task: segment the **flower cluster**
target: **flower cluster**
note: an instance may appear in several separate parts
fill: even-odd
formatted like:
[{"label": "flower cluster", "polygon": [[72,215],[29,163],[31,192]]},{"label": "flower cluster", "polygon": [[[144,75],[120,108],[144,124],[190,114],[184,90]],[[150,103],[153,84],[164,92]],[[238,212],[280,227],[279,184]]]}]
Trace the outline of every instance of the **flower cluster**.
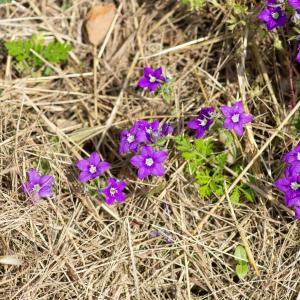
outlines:
[{"label": "flower cluster", "polygon": [[[239,136],[243,136],[245,123],[246,124],[253,121],[253,116],[244,112],[242,101],[238,101],[232,107],[228,106],[221,106],[221,110],[225,118],[224,123],[224,127],[232,130]],[[192,120],[188,122],[188,128],[196,130],[196,138],[202,138],[206,132],[210,127],[213,123],[217,115],[216,114],[213,107],[206,107],[201,109],[198,118]]]},{"label": "flower cluster", "polygon": [[[278,27],[282,27],[286,25],[288,21],[287,12],[287,4],[289,4],[289,8],[294,11],[294,15],[291,18],[292,21],[297,24],[300,19],[300,0],[288,0],[286,4],[284,0],[266,0],[266,7],[262,10],[258,16],[258,19],[265,22],[268,32]],[[297,47],[298,53],[296,59],[300,64],[300,42],[298,42]]]},{"label": "flower cluster", "polygon": [[165,172],[163,164],[167,157],[167,151],[156,151],[154,144],[163,138],[173,133],[173,129],[169,123],[165,123],[161,126],[160,122],[156,120],[149,122],[143,120],[139,120],[129,129],[121,131],[120,136],[119,153],[122,155],[126,155],[129,151],[137,155],[130,158],[130,163],[138,169],[138,176],[141,180],[150,175],[159,176],[163,176]]},{"label": "flower cluster", "polygon": [[285,171],[285,175],[284,178],[279,179],[275,182],[275,186],[281,191],[285,193],[285,202],[286,206],[295,208],[295,218],[300,220],[300,142],[293,150],[284,155],[283,160],[287,163],[287,167]]}]

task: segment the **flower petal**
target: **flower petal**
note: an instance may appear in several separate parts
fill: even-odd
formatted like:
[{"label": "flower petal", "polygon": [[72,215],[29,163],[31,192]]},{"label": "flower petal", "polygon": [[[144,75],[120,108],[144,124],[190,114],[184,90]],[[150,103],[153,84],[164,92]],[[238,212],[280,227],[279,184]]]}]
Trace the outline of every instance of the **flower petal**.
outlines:
[{"label": "flower petal", "polygon": [[242,101],[237,101],[234,106],[235,113],[243,114],[244,112],[243,104]]},{"label": "flower petal", "polygon": [[126,184],[125,181],[120,181],[116,183],[117,189],[120,191],[124,190],[126,188]]},{"label": "flower petal", "polygon": [[135,156],[134,156],[129,160],[132,165],[138,168],[143,167],[144,163],[143,164],[144,160],[144,157],[141,155],[137,155]]},{"label": "flower petal", "polygon": [[155,164],[155,165],[151,172],[153,174],[151,175],[158,176],[164,176],[165,174],[165,170],[163,165],[161,164]]},{"label": "flower petal", "polygon": [[124,193],[120,192],[115,195],[115,199],[119,202],[124,202],[126,199],[126,197]]},{"label": "flower petal", "polygon": [[44,186],[46,187],[42,187],[38,193],[41,198],[50,197],[53,195],[53,192],[52,192],[50,187],[48,186]]},{"label": "flower petal", "polygon": [[224,127],[228,129],[233,129],[235,125],[233,121],[232,122],[231,118],[226,118],[224,121]]},{"label": "flower petal", "polygon": [[148,79],[147,78],[143,78],[139,80],[138,83],[138,87],[142,88],[146,88],[148,87],[150,83]]},{"label": "flower petal", "polygon": [[152,157],[154,158],[155,163],[160,163],[164,162],[167,159],[168,153],[167,151],[158,151],[154,153],[153,153]]},{"label": "flower petal", "polygon": [[154,73],[154,70],[153,69],[149,67],[145,67],[144,70],[144,76],[147,77],[150,75],[152,75],[153,77]]},{"label": "flower petal", "polygon": [[142,156],[145,157],[152,156],[152,155],[154,152],[153,148],[151,146],[145,145],[144,145],[141,151]]},{"label": "flower petal", "polygon": [[196,132],[196,138],[199,139],[203,137],[205,135],[206,129],[202,127],[201,127],[197,129]]},{"label": "flower petal", "polygon": [[89,158],[89,161],[91,165],[97,166],[101,161],[99,154],[97,152],[93,152],[93,154],[92,152]]},{"label": "flower petal", "polygon": [[242,113],[241,115],[240,113],[240,122],[243,124],[249,123],[253,121],[253,116],[249,114]]},{"label": "flower petal", "polygon": [[40,179],[40,185],[43,186],[51,186],[53,184],[54,178],[53,176],[41,176]]},{"label": "flower petal", "polygon": [[32,169],[30,171],[29,169],[28,176],[30,183],[34,184],[38,184],[40,180],[40,176],[38,172],[36,171],[38,170]]},{"label": "flower petal", "polygon": [[198,125],[200,125],[198,119],[194,119],[190,121],[189,121],[187,125],[188,128],[193,129],[197,129],[201,126]]},{"label": "flower petal", "polygon": [[110,164],[108,162],[102,161],[104,162],[100,162],[97,166],[98,171],[100,171],[100,175],[110,168]]},{"label": "flower petal", "polygon": [[82,182],[83,183],[88,181],[92,179],[93,177],[91,173],[87,171],[83,171],[82,173],[81,171],[79,178],[80,182]]},{"label": "flower petal", "polygon": [[151,174],[151,170],[147,168],[143,167],[141,167],[140,169],[139,167],[138,174],[139,179],[143,180],[143,179]]},{"label": "flower petal", "polygon": [[226,118],[227,117],[231,117],[234,112],[232,107],[226,106],[221,106],[220,109]]},{"label": "flower petal", "polygon": [[90,164],[88,160],[78,160],[76,163],[77,168],[82,171],[84,171],[88,169]]},{"label": "flower petal", "polygon": [[244,129],[243,126],[239,124],[235,124],[233,128],[233,129],[237,135],[241,137],[241,135],[242,137],[244,133]]}]

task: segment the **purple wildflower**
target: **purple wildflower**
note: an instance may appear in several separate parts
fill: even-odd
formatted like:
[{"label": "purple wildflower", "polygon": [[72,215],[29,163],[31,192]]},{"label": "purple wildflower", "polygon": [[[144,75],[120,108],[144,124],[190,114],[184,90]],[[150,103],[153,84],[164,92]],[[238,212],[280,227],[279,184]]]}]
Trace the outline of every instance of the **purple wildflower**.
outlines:
[{"label": "purple wildflower", "polygon": [[159,136],[159,126],[160,124],[158,120],[155,120],[151,123],[150,123],[146,121],[142,120],[137,122],[139,128],[145,133],[146,139],[149,143],[152,143],[158,140]]},{"label": "purple wildflower", "polygon": [[285,171],[285,173],[287,177],[291,177],[293,175],[300,175],[300,164],[296,163],[298,164],[294,164],[287,166],[287,167]]},{"label": "purple wildflower", "polygon": [[161,138],[163,136],[167,136],[172,134],[174,130],[174,128],[168,123],[164,123],[161,130],[160,134]]},{"label": "purple wildflower", "polygon": [[[299,207],[300,203],[300,176],[298,175],[293,175],[291,176],[287,176],[283,178],[279,179],[275,182],[275,186],[280,190],[285,193],[285,202],[288,207],[298,205]],[[285,174],[288,175],[290,174]]]},{"label": "purple wildflower", "polygon": [[146,140],[145,132],[144,132],[140,129],[138,125],[140,123],[136,122],[133,127],[128,130],[123,130],[120,134],[120,139],[119,152],[122,156],[128,153],[128,151],[131,151],[135,153],[137,152],[140,144]]},{"label": "purple wildflower", "polygon": [[101,160],[99,155],[97,152],[93,152],[87,160],[78,160],[76,164],[76,165],[81,172],[79,178],[80,182],[86,182],[90,180],[92,180],[100,176],[107,170],[110,168],[110,164]]},{"label": "purple wildflower", "polygon": [[109,178],[108,181],[108,186],[100,191],[106,196],[105,202],[110,205],[115,201],[122,202],[124,202],[126,198],[125,194],[122,192],[125,188],[126,187],[126,183],[123,181],[117,181],[113,178]]},{"label": "purple wildflower", "polygon": [[285,25],[287,21],[287,17],[286,16],[283,12],[281,8],[282,7],[275,7],[268,5],[258,16],[259,20],[264,21],[266,24],[268,31],[270,31],[275,28],[279,26],[283,26]]},{"label": "purple wildflower", "polygon": [[166,83],[166,79],[162,74],[162,67],[160,67],[155,70],[152,69],[148,67],[144,68],[144,77],[138,81],[138,86],[141,88],[147,88],[151,91],[156,91],[165,81]]},{"label": "purple wildflower", "polygon": [[164,168],[163,163],[166,159],[168,155],[166,151],[159,151],[155,152],[153,148],[151,146],[145,145],[144,145],[141,151],[141,155],[138,155],[134,156],[130,159],[130,163],[134,166],[138,168],[138,177],[142,180],[146,177],[150,175],[159,176],[164,176],[165,172]]},{"label": "purple wildflower", "polygon": [[33,203],[34,204],[38,203],[41,199],[42,198],[50,197],[54,194],[51,190],[52,183],[53,185],[54,177],[52,176],[41,176],[35,169],[31,169],[27,174],[28,175],[29,181],[23,184],[22,189],[23,191],[29,195]]},{"label": "purple wildflower", "polygon": [[239,101],[235,103],[233,107],[225,106],[221,106],[221,110],[225,117],[224,125],[226,128],[234,130],[237,135],[242,136],[244,131],[243,126],[244,128],[244,125],[252,121],[253,120],[253,116],[244,112],[242,101]]},{"label": "purple wildflower", "polygon": [[188,122],[187,127],[196,130],[196,138],[202,138],[206,132],[212,124],[214,120],[213,118],[214,108],[212,107],[206,107],[201,109],[199,115],[197,119],[194,119]]},{"label": "purple wildflower", "polygon": [[288,0],[288,2],[294,9],[299,10],[300,10],[300,0]]}]

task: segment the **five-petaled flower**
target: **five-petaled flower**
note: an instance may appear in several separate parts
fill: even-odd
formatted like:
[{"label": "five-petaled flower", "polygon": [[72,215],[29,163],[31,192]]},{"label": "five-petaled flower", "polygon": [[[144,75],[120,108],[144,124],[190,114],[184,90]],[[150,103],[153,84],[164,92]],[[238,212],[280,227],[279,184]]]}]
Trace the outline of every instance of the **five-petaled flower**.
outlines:
[{"label": "five-petaled flower", "polygon": [[129,130],[125,130],[121,131],[120,135],[119,154],[124,155],[131,151],[135,153],[138,152],[139,146],[140,144],[146,140],[146,136],[144,131],[139,129],[138,123],[135,123]]},{"label": "five-petaled flower", "polygon": [[244,112],[242,101],[238,101],[232,107],[226,106],[221,106],[221,110],[225,117],[224,125],[226,128],[234,130],[237,135],[242,136],[244,132],[244,128],[243,130],[244,125],[250,122],[252,122],[253,118],[253,116]]},{"label": "five-petaled flower", "polygon": [[202,138],[204,135],[206,131],[207,131],[214,121],[214,108],[212,107],[206,107],[201,109],[199,114],[198,118],[192,120],[188,122],[187,127],[196,130],[196,138]]},{"label": "five-petaled flower", "polygon": [[110,168],[110,164],[104,161],[101,161],[99,154],[97,152],[93,152],[87,160],[81,160],[77,161],[76,165],[81,172],[79,178],[80,182],[86,182],[90,180],[93,180],[100,176],[107,170]]},{"label": "five-petaled flower", "polygon": [[275,28],[279,26],[283,26],[286,24],[287,20],[287,18],[285,14],[280,6],[276,6],[268,5],[258,16],[258,17],[260,20],[265,22],[267,27],[268,31],[270,31]]},{"label": "five-petaled flower", "polygon": [[27,173],[29,180],[29,181],[23,184],[22,189],[22,190],[30,196],[31,200],[34,204],[38,203],[41,199],[42,198],[50,197],[54,194],[53,193],[51,189],[52,183],[53,185],[54,177],[52,176],[41,176],[36,169],[32,169]]},{"label": "five-petaled flower", "polygon": [[141,88],[147,88],[151,91],[156,91],[162,84],[166,82],[166,78],[162,75],[162,67],[160,67],[155,70],[149,67],[145,67],[147,68],[144,68],[144,77],[139,80],[138,82],[138,86]]},{"label": "five-petaled flower", "polygon": [[150,175],[159,176],[164,176],[165,172],[163,164],[167,157],[167,151],[155,151],[151,146],[145,145],[144,145],[141,150],[141,154],[139,155],[134,156],[130,159],[130,163],[134,166],[138,168],[138,177],[143,180],[146,177]]},{"label": "five-petaled flower", "polygon": [[286,171],[285,177],[281,178],[276,181],[275,182],[275,186],[280,190],[285,193],[285,202],[288,207],[293,206],[300,206],[300,176],[295,174],[288,174]]},{"label": "five-petaled flower", "polygon": [[122,192],[126,187],[126,183],[123,181],[117,181],[113,178],[109,178],[108,181],[108,186],[100,191],[105,195],[105,202],[110,205],[115,201],[122,202],[124,202],[126,198],[125,194]]}]

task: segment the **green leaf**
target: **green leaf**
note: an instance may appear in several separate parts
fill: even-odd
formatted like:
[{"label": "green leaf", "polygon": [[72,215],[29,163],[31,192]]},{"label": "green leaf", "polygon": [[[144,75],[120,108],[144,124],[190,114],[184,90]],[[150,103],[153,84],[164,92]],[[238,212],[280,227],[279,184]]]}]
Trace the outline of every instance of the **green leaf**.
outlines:
[{"label": "green leaf", "polygon": [[209,183],[211,179],[211,175],[210,177],[209,172],[208,170],[204,170],[204,171],[199,172],[199,175],[198,173],[196,177],[197,179],[197,183],[200,185],[204,185]]},{"label": "green leaf", "polygon": [[44,57],[48,62],[53,63],[59,63],[67,59],[70,51],[71,51],[72,47],[69,45],[64,44],[59,42],[52,42],[48,44],[44,51]]},{"label": "green leaf", "polygon": [[253,190],[250,188],[243,185],[239,187],[239,189],[246,199],[250,202],[254,202],[255,198],[255,194]]},{"label": "green leaf", "polygon": [[242,245],[238,245],[235,250],[234,255],[235,260],[239,263],[243,262],[246,263],[248,262],[247,254],[244,247]]},{"label": "green leaf", "polygon": [[226,153],[222,153],[222,154],[217,155],[213,157],[213,161],[219,168],[224,169],[224,167],[226,163],[227,158],[227,154]]},{"label": "green leaf", "polygon": [[236,267],[235,272],[236,270],[236,274],[240,279],[244,279],[246,277],[249,270],[249,268],[247,264],[237,264]]},{"label": "green leaf", "polygon": [[232,203],[233,204],[238,204],[240,199],[240,194],[239,189],[240,188],[236,187],[235,188],[231,194],[230,196],[230,200]]}]

